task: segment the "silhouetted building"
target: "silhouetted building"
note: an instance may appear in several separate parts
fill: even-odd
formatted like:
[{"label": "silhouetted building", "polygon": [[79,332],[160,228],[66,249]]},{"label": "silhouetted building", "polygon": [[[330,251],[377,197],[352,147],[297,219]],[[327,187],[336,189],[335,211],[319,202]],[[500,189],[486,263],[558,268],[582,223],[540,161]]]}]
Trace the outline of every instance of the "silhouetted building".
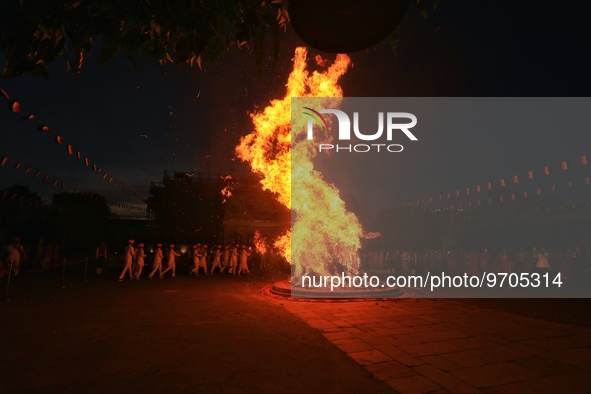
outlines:
[{"label": "silhouetted building", "polygon": [[263,234],[278,235],[290,227],[290,212],[276,201],[271,192],[262,190],[258,177],[252,174],[246,175],[213,175],[165,171],[162,182],[152,182],[150,190],[147,212],[150,230],[156,239],[190,243],[201,241],[213,243],[225,243],[233,241],[243,242],[249,239],[256,229]]},{"label": "silhouetted building", "polygon": [[232,196],[226,201],[226,212],[224,218],[225,241],[234,241],[239,235],[242,240],[251,238],[257,229],[262,235],[268,235],[274,238],[290,228],[291,218],[289,210],[277,202],[272,192],[262,189],[259,178],[254,175],[233,177],[230,184]]}]

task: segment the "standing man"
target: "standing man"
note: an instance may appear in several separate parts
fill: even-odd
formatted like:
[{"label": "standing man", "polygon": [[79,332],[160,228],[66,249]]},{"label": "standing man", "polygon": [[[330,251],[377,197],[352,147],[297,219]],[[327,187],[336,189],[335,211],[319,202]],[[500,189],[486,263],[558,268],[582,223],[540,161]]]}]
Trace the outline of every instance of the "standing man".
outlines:
[{"label": "standing man", "polygon": [[199,254],[199,268],[203,268],[205,275],[208,275],[207,260],[208,253],[207,244],[204,244]]},{"label": "standing man", "polygon": [[122,281],[128,271],[130,280],[133,279],[132,268],[134,257],[135,257],[134,240],[130,239],[124,251],[124,259],[125,263],[124,268],[119,277],[119,281]]},{"label": "standing man", "polygon": [[246,245],[242,245],[242,248],[240,252],[240,261],[239,265],[238,274],[239,275],[243,272],[250,274],[250,273],[247,262],[248,258],[251,254],[250,250],[247,249]]},{"label": "standing man", "polygon": [[219,273],[222,273],[228,268],[230,259],[230,250],[229,245],[225,245],[222,254],[222,263],[221,261],[222,267]]},{"label": "standing man", "polygon": [[230,263],[230,267],[228,272],[234,274],[232,275],[236,275],[237,267],[238,263],[239,249],[239,245],[235,244],[231,251]]},{"label": "standing man", "polygon": [[96,251],[95,255],[96,265],[96,272],[98,275],[102,274],[103,269],[106,261],[107,255],[107,245],[105,241],[103,240],[97,248]]},{"label": "standing man", "polygon": [[167,272],[170,270],[172,271],[172,278],[175,278],[176,266],[176,257],[180,257],[180,253],[176,252],[174,244],[170,244],[169,248],[168,259],[167,268],[162,272],[162,276]]},{"label": "standing man", "polygon": [[22,255],[21,251],[20,238],[16,238],[7,246],[6,251],[7,253],[6,262],[10,270],[10,266],[12,266],[13,275],[16,279],[19,275],[20,264],[22,260]]},{"label": "standing man", "polygon": [[217,245],[217,247],[214,252],[211,270],[211,274],[213,274],[215,267],[219,268],[219,271],[221,274],[222,270],[221,262],[222,252],[222,245]]},{"label": "standing man", "polygon": [[135,257],[136,261],[137,271],[136,269],[135,279],[139,281],[145,262],[145,257],[146,255],[143,248],[144,244],[139,242]]},{"label": "standing man", "polygon": [[190,253],[190,257],[193,264],[193,268],[190,271],[190,275],[194,275],[192,274],[198,275],[199,268],[200,262],[201,245],[202,244],[198,243],[193,245],[192,250]]},{"label": "standing man", "polygon": [[149,279],[152,279],[156,271],[160,272],[159,273],[159,277],[161,280],[162,276],[162,263],[163,257],[162,246],[161,242],[156,245],[156,250],[154,251],[153,268],[153,269],[149,276]]},{"label": "standing man", "polygon": [[[28,249],[26,249],[24,245],[21,242],[21,238],[19,237],[15,237],[13,242],[15,247],[17,250],[20,256],[19,267],[22,263],[25,266],[27,266]],[[18,275],[18,266],[14,276],[17,277]]]},{"label": "standing man", "polygon": [[541,247],[539,252],[534,246],[532,253],[535,258],[537,258],[537,261],[535,266],[537,271],[542,275],[545,273],[549,272],[551,267],[550,266],[548,259],[549,254],[544,247]]}]

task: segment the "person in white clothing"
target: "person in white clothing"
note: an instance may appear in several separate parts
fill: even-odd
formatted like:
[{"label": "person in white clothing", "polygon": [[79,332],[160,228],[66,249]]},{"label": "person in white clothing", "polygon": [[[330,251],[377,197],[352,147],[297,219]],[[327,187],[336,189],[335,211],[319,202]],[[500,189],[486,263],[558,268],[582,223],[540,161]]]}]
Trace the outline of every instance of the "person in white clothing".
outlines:
[{"label": "person in white clothing", "polygon": [[230,249],[229,245],[226,245],[223,250],[222,255],[221,263],[222,267],[220,271],[220,273],[222,273],[228,268],[230,260]]},{"label": "person in white clothing", "polygon": [[9,267],[12,267],[14,277],[18,277],[19,273],[19,269],[21,260],[21,254],[19,251],[17,246],[13,243],[12,243],[7,246],[6,251],[7,253],[6,262]]},{"label": "person in white clothing", "polygon": [[201,249],[199,253],[199,268],[203,268],[205,275],[208,275],[207,259],[208,253],[207,244],[204,244]]},{"label": "person in white clothing", "polygon": [[199,265],[200,261],[201,245],[202,244],[198,243],[194,245],[193,246],[189,256],[192,260],[193,266],[189,273],[193,276],[193,274],[198,275]]},{"label": "person in white clothing", "polygon": [[170,244],[169,249],[167,267],[162,273],[162,276],[168,272],[168,271],[172,271],[172,278],[175,278],[176,266],[176,257],[180,257],[180,253],[176,252],[175,250],[175,246],[174,244]]},{"label": "person in white clothing", "polygon": [[243,272],[249,274],[251,274],[250,273],[247,262],[248,258],[251,254],[250,250],[248,249],[247,249],[246,245],[242,245],[240,253],[240,261],[238,269],[238,275],[242,274]]},{"label": "person in white clothing", "polygon": [[145,259],[146,255],[144,249],[144,245],[143,243],[139,243],[136,252],[135,256],[136,260],[136,267],[137,267],[135,275],[135,279],[139,281],[145,263]]},{"label": "person in white clothing", "polygon": [[537,261],[535,266],[537,271],[538,271],[543,274],[544,273],[549,271],[551,267],[550,266],[548,259],[549,254],[545,249],[544,247],[541,247],[539,252],[534,246],[532,253],[535,258],[537,258]]},{"label": "person in white clothing", "polygon": [[235,244],[230,253],[230,263],[228,273],[235,275],[237,270],[239,251],[239,245]]},{"label": "person in white clothing", "polygon": [[134,240],[130,239],[124,251],[124,259],[125,263],[124,268],[119,277],[119,281],[122,281],[128,271],[129,273],[129,279],[133,279],[132,269],[134,257],[135,257]]},{"label": "person in white clothing", "polygon": [[163,259],[162,244],[160,243],[156,245],[156,250],[154,251],[153,268],[152,272],[149,275],[149,279],[152,279],[154,275],[158,270],[159,274],[159,277],[162,278],[162,261]]},{"label": "person in white clothing", "polygon": [[221,260],[222,254],[222,245],[217,245],[216,249],[214,250],[212,264],[210,272],[213,274],[215,267],[219,268],[219,271],[221,274],[222,270]]}]

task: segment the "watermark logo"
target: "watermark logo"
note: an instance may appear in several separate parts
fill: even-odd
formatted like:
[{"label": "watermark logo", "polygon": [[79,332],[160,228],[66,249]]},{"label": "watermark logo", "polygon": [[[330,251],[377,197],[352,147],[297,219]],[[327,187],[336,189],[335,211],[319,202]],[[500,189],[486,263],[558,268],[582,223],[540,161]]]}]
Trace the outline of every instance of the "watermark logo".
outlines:
[{"label": "watermark logo", "polygon": [[307,107],[302,107],[306,110],[302,113],[309,116],[312,119],[308,119],[308,140],[312,139],[313,133],[313,122],[319,126],[319,127],[323,128],[325,133],[327,133],[329,128],[324,118],[321,113],[311,108]]},{"label": "watermark logo", "polygon": [[388,143],[336,144],[321,143],[318,147],[319,152],[326,151],[363,153],[372,151],[383,152],[402,152],[404,148],[401,144],[390,144],[394,136],[401,133],[411,141],[419,141],[410,129],[417,125],[417,118],[414,114],[406,112],[377,112],[377,132],[361,130],[359,112],[352,112],[353,122],[346,112],[336,109],[321,109],[317,111],[309,107],[303,107],[303,113],[309,117],[307,124],[307,140],[314,140],[314,124],[328,133],[329,127],[323,114],[334,115],[336,119],[338,142],[351,141],[353,135],[357,140],[365,141],[378,142],[385,139]]}]

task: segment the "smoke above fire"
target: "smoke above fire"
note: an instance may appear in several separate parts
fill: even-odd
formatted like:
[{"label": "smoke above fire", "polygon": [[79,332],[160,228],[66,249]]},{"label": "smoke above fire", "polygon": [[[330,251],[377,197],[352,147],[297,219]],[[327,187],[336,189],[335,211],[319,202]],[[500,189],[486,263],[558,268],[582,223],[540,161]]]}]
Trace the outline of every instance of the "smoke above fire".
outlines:
[{"label": "smoke above fire", "polygon": [[[306,139],[306,119],[294,113],[293,126],[291,109],[293,97],[319,97],[323,107],[337,108],[343,93],[338,81],[351,65],[350,57],[338,54],[332,64],[318,55],[315,59],[317,65],[325,71],[309,71],[307,67],[307,49],[299,46],[294,53],[293,68],[288,79],[284,98],[272,100],[264,110],[250,114],[255,130],[242,138],[235,151],[238,158],[248,163],[254,173],[260,175],[262,188],[273,192],[279,202],[292,211],[292,226],[290,231],[275,240],[275,245],[292,265],[292,273],[296,276],[311,274],[331,274],[339,272],[355,273],[359,271],[359,250],[361,246],[360,237],[364,234],[356,215],[347,211],[336,187],[325,182],[320,172],[314,169],[313,160],[316,154],[311,140]],[[329,141],[331,137],[324,136]]]}]

